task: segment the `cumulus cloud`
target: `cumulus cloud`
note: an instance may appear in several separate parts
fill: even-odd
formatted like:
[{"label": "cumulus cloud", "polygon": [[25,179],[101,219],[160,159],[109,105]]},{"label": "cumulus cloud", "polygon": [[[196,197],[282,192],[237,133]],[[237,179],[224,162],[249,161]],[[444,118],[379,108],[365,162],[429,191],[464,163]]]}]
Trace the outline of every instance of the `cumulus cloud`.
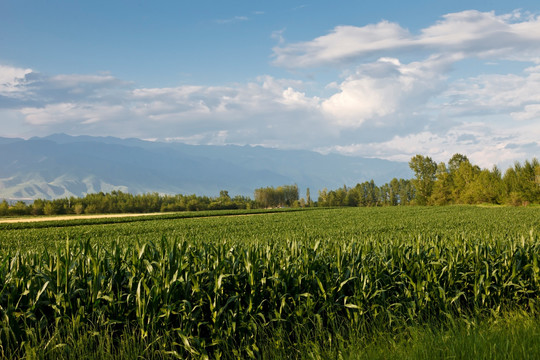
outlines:
[{"label": "cumulus cloud", "polygon": [[[381,124],[391,122],[402,116],[415,114],[419,106],[425,105],[429,98],[441,91],[444,87],[446,69],[454,60],[450,57],[435,56],[423,61],[401,64],[399,60],[394,58],[380,58],[377,62],[360,66],[355,73],[349,76],[339,85],[339,92],[326,99],[322,105],[323,111],[338,125],[344,127],[359,127],[366,121],[374,119]],[[393,115],[393,120],[387,117]]]},{"label": "cumulus cloud", "polygon": [[[385,114],[367,114],[379,122],[379,127],[368,129],[374,140],[363,138],[355,141],[354,136],[365,132],[369,121],[363,123],[353,117],[351,122],[357,121],[358,129],[349,129],[348,133],[353,136],[341,136],[342,144],[319,149],[324,152],[333,151],[358,156],[387,158],[385,159],[405,161],[415,154],[428,154],[438,161],[446,161],[455,153],[465,153],[477,164],[486,167],[496,164],[508,166],[517,159],[531,158],[540,154],[540,78],[540,68],[532,67],[521,73],[503,75],[499,74],[490,74],[460,79],[450,82],[445,81],[444,77],[432,80],[435,88],[428,87],[430,76],[426,76],[424,84],[419,77],[409,81],[420,95],[415,97],[414,92],[408,93],[405,86],[401,86],[401,72],[394,72],[394,82],[389,82],[388,76],[383,77],[385,86],[379,86],[380,94],[388,93],[390,101],[387,106],[394,113],[389,117]],[[370,98],[366,96],[358,96],[350,101],[361,107],[360,99]],[[397,119],[404,119],[405,127],[396,126]],[[363,81],[375,82],[372,77],[366,77]],[[403,65],[395,63],[395,67],[399,70]],[[347,87],[342,87],[342,92],[348,92]],[[395,88],[397,95],[390,96]],[[376,101],[372,101],[370,106],[375,106]],[[378,88],[373,86],[369,91]],[[383,136],[375,137],[383,132]],[[418,100],[415,107],[414,99]]]}]

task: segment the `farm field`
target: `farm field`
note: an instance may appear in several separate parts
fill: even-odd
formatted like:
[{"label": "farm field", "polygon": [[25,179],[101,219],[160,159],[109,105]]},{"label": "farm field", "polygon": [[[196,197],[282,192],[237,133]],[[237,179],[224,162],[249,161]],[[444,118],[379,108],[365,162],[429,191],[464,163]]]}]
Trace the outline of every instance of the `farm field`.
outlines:
[{"label": "farm field", "polygon": [[540,208],[451,206],[319,209],[240,216],[175,217],[168,215],[122,221],[82,220],[0,225],[0,356],[7,358],[265,358],[424,358],[450,356],[467,359],[476,351],[479,358],[538,357],[540,294]]}]

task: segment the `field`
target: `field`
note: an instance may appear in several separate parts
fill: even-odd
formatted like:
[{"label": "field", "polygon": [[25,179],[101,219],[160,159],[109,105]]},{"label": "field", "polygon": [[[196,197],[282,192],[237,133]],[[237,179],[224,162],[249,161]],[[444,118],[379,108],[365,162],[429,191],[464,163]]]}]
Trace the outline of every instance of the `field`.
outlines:
[{"label": "field", "polygon": [[290,212],[260,213],[250,216],[232,216],[235,212],[195,213],[124,219],[101,219],[0,225],[0,356],[8,358],[312,358],[540,358],[540,263],[540,208],[449,206],[445,207],[406,207],[315,209]]}]

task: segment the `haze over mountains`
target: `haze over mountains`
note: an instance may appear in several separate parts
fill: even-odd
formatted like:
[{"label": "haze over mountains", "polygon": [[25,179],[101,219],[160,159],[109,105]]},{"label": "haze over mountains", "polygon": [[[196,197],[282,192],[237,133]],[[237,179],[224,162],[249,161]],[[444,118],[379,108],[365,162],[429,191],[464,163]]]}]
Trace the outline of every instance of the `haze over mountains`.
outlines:
[{"label": "haze over mountains", "polygon": [[309,186],[313,198],[321,188],[335,189],[344,185],[353,186],[360,182],[374,180],[378,185],[388,182],[394,177],[410,178],[412,174],[407,163],[332,154],[324,155],[315,152],[300,150],[280,150],[255,146],[214,146],[144,141],[137,139],[122,139],[110,137],[71,136],[63,134],[57,134],[46,137],[28,139],[0,138],[0,199],[50,199],[74,196],[80,197],[88,193],[117,190],[133,193],[157,192],[167,194],[191,194],[217,196],[220,190],[228,190],[231,195],[246,195],[252,197],[255,188],[297,183],[302,197]]}]

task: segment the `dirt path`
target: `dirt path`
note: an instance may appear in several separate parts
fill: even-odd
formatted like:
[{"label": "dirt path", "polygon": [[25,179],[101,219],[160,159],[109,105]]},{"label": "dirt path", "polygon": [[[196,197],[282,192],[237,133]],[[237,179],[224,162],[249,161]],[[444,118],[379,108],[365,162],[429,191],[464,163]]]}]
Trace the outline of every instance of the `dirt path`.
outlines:
[{"label": "dirt path", "polygon": [[[82,215],[69,215],[47,216],[27,217],[0,219],[0,224],[5,223],[24,223],[33,222],[56,221],[68,220],[87,219],[113,218],[130,217],[153,216],[174,214],[174,212],[168,212],[164,213],[160,212],[161,213],[135,213],[113,214]],[[275,214],[275,212],[264,212],[260,213],[234,214],[229,214],[206,216],[197,216],[193,218],[225,217],[252,216],[255,215],[266,215]]]},{"label": "dirt path", "polygon": [[21,223],[30,222],[53,221],[71,220],[80,219],[90,219],[109,218],[128,217],[151,216],[159,215],[163,215],[165,213],[137,213],[135,214],[110,214],[88,215],[71,215],[49,216],[43,216],[27,218],[21,217],[22,218],[0,219],[0,223]]}]

